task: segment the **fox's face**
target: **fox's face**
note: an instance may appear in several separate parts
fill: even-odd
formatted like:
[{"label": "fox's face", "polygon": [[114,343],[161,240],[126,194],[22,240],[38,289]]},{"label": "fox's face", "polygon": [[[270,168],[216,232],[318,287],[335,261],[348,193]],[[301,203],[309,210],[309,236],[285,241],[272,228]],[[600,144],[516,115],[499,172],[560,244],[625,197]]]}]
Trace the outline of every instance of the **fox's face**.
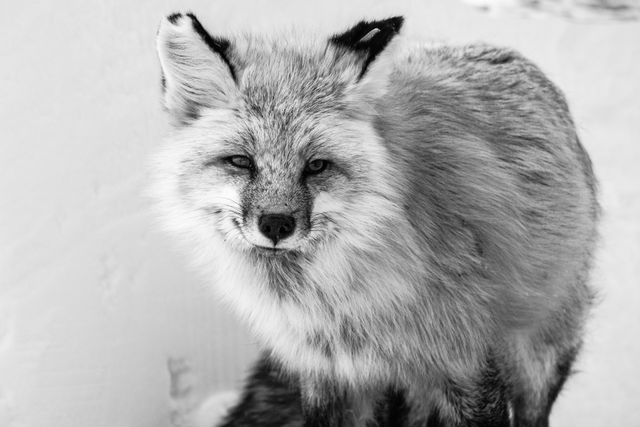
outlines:
[{"label": "fox's face", "polygon": [[265,40],[248,37],[231,40],[210,37],[193,15],[176,14],[166,18],[158,32],[158,49],[162,67],[165,105],[176,125],[175,134],[161,156],[161,194],[176,228],[199,240],[221,240],[231,249],[271,258],[312,254],[337,240],[356,246],[366,246],[371,243],[365,236],[375,235],[375,229],[395,214],[397,204],[393,197],[393,178],[388,154],[374,128],[376,100],[385,92],[391,67],[390,52],[384,49],[402,25],[401,17],[373,23],[361,23],[346,33],[327,40]]}]

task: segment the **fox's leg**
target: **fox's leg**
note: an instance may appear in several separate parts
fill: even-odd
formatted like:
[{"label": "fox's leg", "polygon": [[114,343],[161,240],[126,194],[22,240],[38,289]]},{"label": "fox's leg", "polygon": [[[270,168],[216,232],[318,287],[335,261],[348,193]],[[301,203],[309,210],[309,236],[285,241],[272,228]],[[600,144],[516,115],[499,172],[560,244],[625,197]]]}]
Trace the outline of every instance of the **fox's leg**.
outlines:
[{"label": "fox's leg", "polygon": [[232,408],[220,427],[246,427],[250,426],[267,427],[292,427],[331,426],[342,427],[359,426],[394,427],[405,425],[408,409],[402,393],[390,388],[385,393],[348,393],[327,381],[302,382],[285,374],[267,355],[262,355],[252,370],[238,404]]},{"label": "fox's leg", "polygon": [[301,384],[302,394],[302,405],[305,427],[322,427],[326,426],[345,427],[357,427],[366,425],[362,419],[366,410],[360,404],[364,402],[360,399],[353,399],[353,394],[333,382],[319,378],[308,378],[303,380]]},{"label": "fox's leg", "polygon": [[410,424],[409,416],[410,410],[406,399],[405,392],[394,387],[389,387],[377,402],[375,408],[374,416],[375,420],[372,424],[376,427],[408,427]]},{"label": "fox's leg", "polygon": [[482,371],[465,381],[450,381],[444,388],[434,411],[427,422],[428,427],[509,427],[511,423],[509,413],[509,404],[508,387],[494,362],[490,360]]},{"label": "fox's leg", "polygon": [[300,395],[300,389],[296,381],[285,376],[276,364],[266,355],[262,355],[254,367],[247,381],[239,403],[231,409],[221,425],[223,427],[247,427],[251,426],[272,427],[298,427],[303,425]]},{"label": "fox's leg", "polygon": [[516,427],[547,427],[552,406],[564,384],[571,372],[571,368],[579,347],[579,345],[558,355],[551,349],[537,358],[531,358],[524,369],[525,379],[515,386],[514,407],[514,418]]},{"label": "fox's leg", "polygon": [[346,409],[344,400],[341,397],[325,395],[321,401],[310,401],[307,397],[303,396],[302,409],[305,427],[339,426],[342,427],[352,426],[345,418]]},{"label": "fox's leg", "polygon": [[336,384],[335,382],[314,378],[302,382],[302,405],[305,422],[304,427],[323,427],[327,426],[336,427],[398,427],[407,426],[409,410],[403,392],[393,387],[376,387],[372,389],[353,389]]}]

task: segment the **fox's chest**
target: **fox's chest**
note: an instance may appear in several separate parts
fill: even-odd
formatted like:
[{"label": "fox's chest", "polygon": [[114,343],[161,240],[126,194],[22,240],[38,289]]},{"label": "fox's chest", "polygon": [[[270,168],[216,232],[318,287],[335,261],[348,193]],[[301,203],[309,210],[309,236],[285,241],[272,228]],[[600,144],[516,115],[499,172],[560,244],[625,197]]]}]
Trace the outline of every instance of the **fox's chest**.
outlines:
[{"label": "fox's chest", "polygon": [[255,326],[259,335],[262,336],[273,353],[288,368],[300,373],[319,374],[352,382],[364,382],[377,381],[387,369],[385,361],[379,357],[371,343],[363,337],[356,334],[343,320],[339,322],[324,313],[312,312],[303,308],[292,306],[286,306],[273,316],[265,315],[273,320],[271,324],[263,323]]},{"label": "fox's chest", "polygon": [[[274,291],[272,280],[263,270],[252,268],[229,256],[219,265],[229,265],[226,269],[218,271],[218,289],[226,300],[230,302],[264,345],[287,369],[302,373],[315,373],[350,381],[367,382],[387,377],[395,358],[390,356],[390,350],[400,347],[392,344],[398,337],[397,331],[389,330],[398,322],[384,321],[386,302],[375,305],[376,300],[373,295],[348,293],[347,279],[340,277],[324,284],[326,289],[320,290],[310,285],[289,284],[299,292],[294,296],[281,295]],[[385,289],[372,278],[370,288],[375,289]],[[327,289],[338,289],[342,292],[330,294]],[[318,295],[321,291],[325,292],[324,298]],[[392,279],[377,279],[387,282]]]}]

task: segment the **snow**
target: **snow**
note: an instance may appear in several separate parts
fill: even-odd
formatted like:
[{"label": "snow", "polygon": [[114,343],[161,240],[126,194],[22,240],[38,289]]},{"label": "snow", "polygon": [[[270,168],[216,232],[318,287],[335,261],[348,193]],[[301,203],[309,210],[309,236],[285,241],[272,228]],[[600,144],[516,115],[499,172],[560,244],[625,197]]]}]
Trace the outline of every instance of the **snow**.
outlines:
[{"label": "snow", "polygon": [[153,40],[161,16],[177,10],[194,10],[209,30],[222,33],[230,29],[268,30],[297,26],[331,34],[364,17],[407,16],[405,34],[412,38],[459,42],[482,40],[519,49],[542,67],[567,94],[584,143],[591,155],[600,180],[603,207],[602,239],[593,282],[600,292],[600,303],[593,312],[585,345],[574,374],[558,401],[552,417],[553,425],[586,426],[640,426],[640,282],[640,119],[640,24],[636,22],[580,22],[549,15],[486,13],[462,2],[381,0],[377,2],[328,0],[314,4],[292,0],[249,3],[245,1],[185,1],[87,2],[68,0],[63,7],[50,2],[7,2],[0,20],[4,35],[0,39],[0,420],[0,427],[115,426],[168,426],[181,411],[190,410],[210,393],[235,389],[257,351],[251,336],[227,309],[219,304],[169,240],[157,232],[144,192],[147,185],[146,162],[168,129],[159,101],[159,72]]}]

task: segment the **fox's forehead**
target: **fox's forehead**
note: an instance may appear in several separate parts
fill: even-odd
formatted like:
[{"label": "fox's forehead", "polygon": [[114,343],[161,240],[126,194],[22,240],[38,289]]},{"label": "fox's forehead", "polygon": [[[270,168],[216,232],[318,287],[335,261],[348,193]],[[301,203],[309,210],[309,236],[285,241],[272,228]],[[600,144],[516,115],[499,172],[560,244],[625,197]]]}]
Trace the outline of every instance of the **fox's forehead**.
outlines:
[{"label": "fox's forehead", "polygon": [[259,116],[277,115],[285,117],[302,113],[315,114],[332,111],[340,108],[340,102],[346,86],[346,80],[342,72],[344,68],[335,51],[327,46],[326,41],[301,38],[298,42],[281,43],[274,39],[252,39],[250,43],[238,43],[246,47],[237,51],[242,67],[239,86],[246,109]]},{"label": "fox's forehead", "polygon": [[268,114],[245,116],[242,120],[242,131],[239,135],[245,150],[254,157],[258,163],[265,167],[271,166],[278,167],[284,163],[290,166],[303,162],[307,159],[318,156],[327,157],[333,155],[331,142],[328,133],[320,119],[301,112],[297,114],[290,114],[286,111],[269,111]]},{"label": "fox's forehead", "polygon": [[339,114],[346,83],[339,70],[342,64],[336,63],[335,54],[327,51],[320,41],[307,40],[299,43],[280,43],[267,39],[250,39],[250,42],[239,43],[240,48],[235,53],[236,59],[241,65],[238,84],[240,99],[236,112],[241,117],[243,142],[252,154],[261,158],[290,157],[292,162],[295,157],[305,158],[313,155],[320,147],[326,149],[322,144],[324,131],[322,125],[323,119]]}]

